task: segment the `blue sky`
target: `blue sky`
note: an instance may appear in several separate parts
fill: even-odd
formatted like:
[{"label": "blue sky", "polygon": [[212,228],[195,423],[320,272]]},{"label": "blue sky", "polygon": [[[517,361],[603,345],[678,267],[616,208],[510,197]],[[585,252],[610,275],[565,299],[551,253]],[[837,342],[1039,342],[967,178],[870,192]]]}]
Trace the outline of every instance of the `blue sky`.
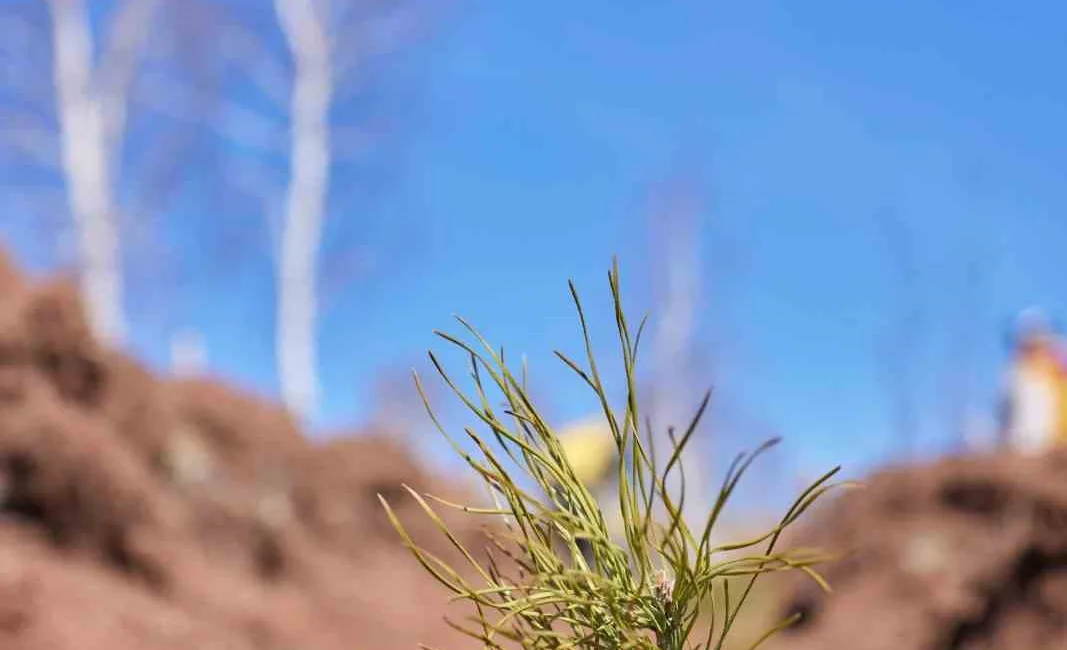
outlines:
[{"label": "blue sky", "polygon": [[[605,274],[613,254],[620,254],[628,296],[636,312],[648,308],[647,194],[682,161],[704,183],[708,198],[700,245],[705,258],[702,341],[715,360],[722,407],[739,431],[728,445],[752,446],[767,433],[786,436],[793,463],[808,473],[836,462],[859,468],[897,451],[885,375],[888,340],[905,307],[919,310],[913,350],[889,353],[910,360],[907,381],[920,413],[923,450],[935,452],[951,440],[944,424],[953,368],[968,375],[973,405],[990,411],[1003,355],[1004,322],[1019,308],[1037,302],[1058,310],[1067,299],[1059,248],[1066,245],[1067,130],[1060,128],[1067,102],[1059,63],[1067,59],[1063,8],[1051,1],[1012,5],[992,2],[702,2],[694,1],[464,2],[455,5],[432,44],[420,54],[402,173],[364,210],[357,201],[334,214],[334,229],[367,223],[366,239],[378,269],[366,281],[346,287],[323,322],[324,431],[366,418],[374,379],[381,370],[419,363],[434,328],[450,327],[451,313],[464,314],[511,351],[528,353],[537,386],[560,419],[580,416],[592,405],[549,354],[554,346],[574,350],[578,339],[565,281],[573,277],[608,328]],[[135,314],[135,350],[154,364],[165,358],[166,333],[176,322],[204,329],[215,370],[263,393],[274,394],[269,267],[263,260],[219,281],[184,287],[179,307],[165,319]],[[917,282],[903,297],[885,235],[884,214],[895,214],[912,234]],[[30,259],[23,232],[0,229]],[[171,237],[189,240],[177,221]],[[978,268],[971,290],[965,273]]]}]

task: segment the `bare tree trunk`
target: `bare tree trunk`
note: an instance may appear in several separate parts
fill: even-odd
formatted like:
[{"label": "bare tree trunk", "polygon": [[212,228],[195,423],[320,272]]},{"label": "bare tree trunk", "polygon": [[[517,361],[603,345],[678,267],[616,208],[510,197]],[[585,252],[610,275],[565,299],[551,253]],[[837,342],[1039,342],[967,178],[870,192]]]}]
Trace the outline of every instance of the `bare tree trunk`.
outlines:
[{"label": "bare tree trunk", "polygon": [[[660,440],[656,447],[665,450],[672,448],[666,436],[668,427],[674,428],[678,436],[682,435],[699,405],[700,391],[694,389],[694,376],[696,311],[700,293],[700,273],[696,206],[693,202],[692,188],[684,184],[666,188],[665,203],[653,216],[655,220],[653,228],[659,232],[657,249],[652,256],[652,263],[659,274],[657,308],[653,344],[654,379],[652,389],[652,423]],[[686,491],[685,516],[692,514],[703,516],[710,498],[706,479],[710,463],[706,436],[699,433],[694,435],[680,461],[681,468],[685,475]],[[706,434],[707,421],[701,424]],[[676,484],[668,488],[676,490],[680,486]]]},{"label": "bare tree trunk", "polygon": [[105,55],[99,68],[94,63],[93,32],[85,0],[49,0],[53,26],[54,81],[59,114],[61,159],[70,208],[78,236],[81,288],[92,325],[97,335],[110,344],[122,344],[126,336],[123,296],[122,258],[117,222],[118,218],[112,177],[125,123],[127,92],[132,72],[148,30],[148,22],[157,4],[157,0],[131,0],[116,13]]},{"label": "bare tree trunk", "polygon": [[295,63],[295,75],[291,103],[291,165],[277,271],[277,312],[276,351],[282,396],[289,409],[298,416],[305,418],[314,415],[318,399],[317,345],[316,326],[318,313],[317,266],[329,184],[330,156],[328,114],[333,92],[332,69],[326,29],[311,0],[275,0],[275,11]]},{"label": "bare tree trunk", "polygon": [[103,107],[93,91],[93,39],[86,6],[82,0],[50,0],[54,29],[54,70],[61,135],[62,165],[67,184],[70,207],[78,234],[81,263],[81,285],[92,325],[99,336],[111,344],[121,343],[125,337],[125,321],[123,313],[121,259],[111,186],[111,174]]}]

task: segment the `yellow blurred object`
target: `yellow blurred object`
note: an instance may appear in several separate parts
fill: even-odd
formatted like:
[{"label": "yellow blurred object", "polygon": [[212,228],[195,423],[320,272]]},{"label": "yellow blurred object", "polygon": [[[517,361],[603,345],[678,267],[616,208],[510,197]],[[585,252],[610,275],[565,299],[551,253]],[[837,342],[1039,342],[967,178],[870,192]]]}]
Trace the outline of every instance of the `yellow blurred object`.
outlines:
[{"label": "yellow blurred object", "polygon": [[1067,446],[1067,375],[1062,367],[1058,376],[1057,389],[1057,410],[1058,416],[1052,443],[1059,446]]},{"label": "yellow blurred object", "polygon": [[606,479],[614,466],[617,449],[609,427],[603,418],[591,418],[566,427],[557,435],[565,457],[572,467],[578,479],[588,487],[592,487]]},{"label": "yellow blurred object", "polygon": [[1016,320],[1015,353],[1009,377],[1005,428],[1009,445],[1018,451],[1039,452],[1047,449],[1051,446],[1067,444],[1067,351],[1049,316],[1042,309],[1033,307],[1022,312]]},{"label": "yellow blurred object", "polygon": [[1057,354],[1048,345],[1033,344],[1019,355],[1012,370],[1010,389],[1011,418],[1008,427],[1011,446],[1020,451],[1037,452],[1047,449],[1051,446],[1067,443],[1067,374]]}]

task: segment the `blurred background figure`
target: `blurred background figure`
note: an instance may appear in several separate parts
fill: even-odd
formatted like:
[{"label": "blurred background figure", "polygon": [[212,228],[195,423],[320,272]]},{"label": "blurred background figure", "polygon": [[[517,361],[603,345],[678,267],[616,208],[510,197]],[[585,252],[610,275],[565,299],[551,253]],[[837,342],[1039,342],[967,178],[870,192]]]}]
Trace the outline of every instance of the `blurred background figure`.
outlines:
[{"label": "blurred background figure", "polygon": [[[565,427],[558,435],[564,455],[574,471],[576,476],[590,491],[601,506],[605,507],[612,502],[606,498],[608,489],[613,484],[614,470],[617,466],[617,448],[609,427],[602,417],[593,417]],[[578,540],[578,545],[589,564],[593,560],[590,546],[586,540]]]},{"label": "blurred background figure", "polygon": [[609,428],[602,418],[584,420],[566,427],[559,435],[564,454],[578,478],[593,492],[597,492],[600,487],[610,480],[615,463],[617,449]]},{"label": "blurred background figure", "polygon": [[1047,449],[1051,446],[1067,442],[1067,366],[1064,362],[1064,349],[1053,321],[1045,311],[1039,308],[1028,308],[1017,317],[1013,333],[1013,352],[1002,409],[1002,442],[1010,449],[1027,453],[1036,453]]}]

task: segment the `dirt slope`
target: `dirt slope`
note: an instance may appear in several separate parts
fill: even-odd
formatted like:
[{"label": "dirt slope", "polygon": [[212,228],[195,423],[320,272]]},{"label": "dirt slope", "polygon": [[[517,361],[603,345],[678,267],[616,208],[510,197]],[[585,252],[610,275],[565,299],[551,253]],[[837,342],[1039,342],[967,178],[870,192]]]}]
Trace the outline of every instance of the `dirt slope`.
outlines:
[{"label": "dirt slope", "polygon": [[797,542],[851,551],[844,559],[827,567],[825,573],[836,592],[826,597],[808,581],[792,581],[787,594],[787,611],[803,613],[803,621],[774,646],[780,650],[1047,650],[1067,648],[1067,453],[1057,452],[1041,457],[994,456],[947,460],[921,466],[888,470],[871,478],[864,490],[849,493],[823,509]]},{"label": "dirt slope", "polygon": [[[362,435],[320,446],[309,443],[279,408],[210,380],[174,382],[157,378],[127,357],[101,348],[91,338],[74,285],[64,281],[30,283],[0,256],[0,647],[13,649],[102,650],[189,648],[334,650],[414,648],[419,641],[442,647],[469,648],[442,622],[444,596],[401,548],[376,502],[376,493],[388,494],[428,547],[449,554],[407,499],[398,498],[401,482],[445,496],[456,491],[423,472],[404,449],[388,439]],[[480,530],[460,519],[463,537],[480,544]]]}]

